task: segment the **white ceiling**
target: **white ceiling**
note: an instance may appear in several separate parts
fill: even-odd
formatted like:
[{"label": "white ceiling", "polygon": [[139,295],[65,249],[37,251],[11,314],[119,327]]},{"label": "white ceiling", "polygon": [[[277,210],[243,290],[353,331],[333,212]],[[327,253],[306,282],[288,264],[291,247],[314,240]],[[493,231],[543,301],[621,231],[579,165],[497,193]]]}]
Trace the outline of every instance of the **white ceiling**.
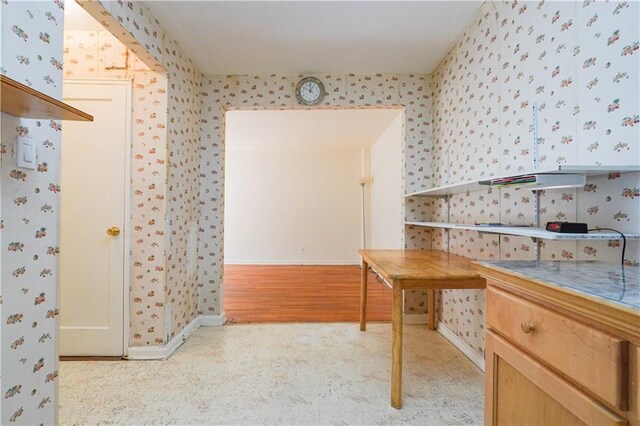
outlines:
[{"label": "white ceiling", "polygon": [[[230,111],[226,113],[225,130],[225,148],[231,150],[292,150],[323,150],[354,149],[372,146],[393,121],[402,112],[397,109],[354,109],[352,110],[307,110],[263,111]],[[402,135],[398,135],[399,143]]]},{"label": "white ceiling", "polygon": [[477,15],[481,1],[228,1],[167,1],[145,0],[146,5],[204,74],[301,73],[325,72],[346,73],[407,73],[414,72],[429,73],[434,69]]},{"label": "white ceiling", "polygon": [[75,1],[66,1],[64,4],[65,7],[64,12],[64,27],[65,31],[95,31],[104,30],[104,27],[87,12]]}]

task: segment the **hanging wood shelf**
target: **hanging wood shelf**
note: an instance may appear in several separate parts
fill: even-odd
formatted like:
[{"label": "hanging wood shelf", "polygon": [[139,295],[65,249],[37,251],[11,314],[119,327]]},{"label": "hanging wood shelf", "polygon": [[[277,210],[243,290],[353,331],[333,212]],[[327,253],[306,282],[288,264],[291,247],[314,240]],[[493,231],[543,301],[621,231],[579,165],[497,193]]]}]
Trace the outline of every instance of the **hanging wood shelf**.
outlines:
[{"label": "hanging wood shelf", "polygon": [[16,81],[4,75],[0,75],[1,85],[1,108],[2,112],[18,117],[38,119],[68,120],[75,121],[93,121],[93,116],[45,94]]}]

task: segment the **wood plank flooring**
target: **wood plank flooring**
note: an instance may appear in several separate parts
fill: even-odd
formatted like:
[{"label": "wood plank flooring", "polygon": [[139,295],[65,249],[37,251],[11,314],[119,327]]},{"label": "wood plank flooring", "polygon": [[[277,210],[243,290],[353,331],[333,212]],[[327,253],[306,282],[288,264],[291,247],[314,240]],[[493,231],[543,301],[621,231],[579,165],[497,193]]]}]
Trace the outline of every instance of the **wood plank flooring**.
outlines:
[{"label": "wood plank flooring", "polygon": [[[359,322],[360,267],[356,266],[294,266],[256,265],[225,265],[224,288],[223,292],[225,313],[231,322],[240,323],[311,322]],[[391,289],[385,284],[379,281],[374,273],[369,272],[368,303],[368,321],[391,321]]]}]

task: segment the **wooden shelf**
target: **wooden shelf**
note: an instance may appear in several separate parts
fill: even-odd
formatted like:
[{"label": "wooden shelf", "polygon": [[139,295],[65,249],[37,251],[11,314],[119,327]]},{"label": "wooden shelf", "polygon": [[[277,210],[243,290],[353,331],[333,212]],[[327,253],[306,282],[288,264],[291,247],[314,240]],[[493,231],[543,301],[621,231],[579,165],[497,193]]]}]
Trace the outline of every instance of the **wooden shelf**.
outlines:
[{"label": "wooden shelf", "polygon": [[[463,224],[439,222],[405,222],[405,225],[410,226],[466,230],[474,230],[483,233],[506,235],[521,236],[551,240],[618,240],[622,238],[619,234],[607,231],[596,231],[586,234],[564,233],[556,233],[547,231],[541,228],[529,227],[507,226],[482,226],[470,224]],[[625,234],[626,239],[640,239],[640,234]]]},{"label": "wooden shelf", "polygon": [[16,81],[4,75],[0,75],[1,85],[1,111],[17,117],[39,119],[65,120],[78,121],[94,121],[92,116],[67,104]]},{"label": "wooden shelf", "polygon": [[[466,181],[444,185],[417,192],[406,194],[405,197],[423,196],[442,197],[467,192],[485,190],[491,187],[491,180],[495,179],[531,175],[560,174],[577,174],[587,176],[594,176],[607,175],[613,173],[636,172],[640,171],[640,165],[624,166],[606,166],[592,165],[588,166],[572,165],[559,165],[554,168],[532,170],[526,173],[522,173],[493,176],[479,180]],[[514,185],[510,187],[516,187],[527,188],[527,185]],[[528,189],[536,190],[536,186],[531,186]],[[505,186],[500,187],[505,189]]]}]

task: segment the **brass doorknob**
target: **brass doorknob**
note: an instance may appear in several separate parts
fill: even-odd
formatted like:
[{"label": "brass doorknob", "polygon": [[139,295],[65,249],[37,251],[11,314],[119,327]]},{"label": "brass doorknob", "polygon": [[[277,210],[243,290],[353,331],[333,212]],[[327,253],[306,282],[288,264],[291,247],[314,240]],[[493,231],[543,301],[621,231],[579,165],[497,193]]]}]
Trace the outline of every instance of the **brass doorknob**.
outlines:
[{"label": "brass doorknob", "polygon": [[119,235],[120,234],[120,230],[118,227],[114,226],[111,227],[106,230],[107,235],[115,237]]}]

